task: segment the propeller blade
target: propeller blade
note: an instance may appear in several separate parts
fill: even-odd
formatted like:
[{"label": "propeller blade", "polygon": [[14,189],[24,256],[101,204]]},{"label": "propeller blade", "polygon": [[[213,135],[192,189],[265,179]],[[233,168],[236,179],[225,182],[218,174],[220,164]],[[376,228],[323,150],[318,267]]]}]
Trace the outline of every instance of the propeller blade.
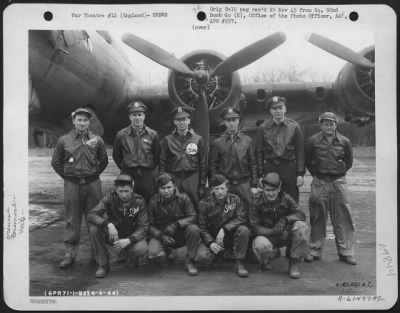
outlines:
[{"label": "propeller blade", "polygon": [[211,74],[211,76],[222,76],[227,75],[239,69],[248,65],[271,51],[275,48],[282,44],[286,39],[286,35],[281,32],[277,32],[258,41],[240,50],[229,57],[223,61],[215,68]]},{"label": "propeller blade", "polygon": [[192,121],[194,130],[200,135],[201,135],[204,141],[206,149],[206,157],[208,154],[209,145],[210,131],[210,127],[208,107],[207,99],[206,95],[205,90],[201,90],[201,97],[198,101],[195,111],[193,113]]},{"label": "propeller blade", "polygon": [[374,64],[369,60],[360,54],[346,47],[339,43],[327,38],[315,33],[310,33],[305,36],[305,39],[314,45],[320,48],[325,51],[334,55],[351,63],[364,67],[370,68],[374,68]]},{"label": "propeller blade", "polygon": [[140,53],[152,60],[172,70],[185,74],[193,76],[194,74],[192,70],[184,63],[168,52],[156,45],[139,37],[132,34],[127,33],[122,36],[122,41],[129,46]]}]

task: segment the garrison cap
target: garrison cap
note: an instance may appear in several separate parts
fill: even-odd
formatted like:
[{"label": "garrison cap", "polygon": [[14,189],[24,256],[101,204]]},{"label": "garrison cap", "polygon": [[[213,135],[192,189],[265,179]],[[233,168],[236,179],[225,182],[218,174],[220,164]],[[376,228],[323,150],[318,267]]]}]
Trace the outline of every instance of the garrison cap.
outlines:
[{"label": "garrison cap", "polygon": [[115,183],[121,182],[128,183],[132,184],[133,180],[133,179],[130,175],[126,174],[121,174],[114,180],[114,184]]},{"label": "garrison cap", "polygon": [[270,172],[272,173],[268,173],[263,177],[262,181],[263,185],[268,185],[272,187],[277,188],[281,185],[281,182],[279,174],[274,172]]},{"label": "garrison cap", "polygon": [[84,108],[76,108],[78,109],[74,109],[76,110],[72,112],[72,118],[76,118],[74,117],[78,114],[86,114],[89,118],[89,120],[92,116],[92,114],[88,109]]},{"label": "garrison cap", "polygon": [[319,116],[319,120],[320,124],[323,120],[330,120],[335,122],[338,123],[338,121],[337,117],[334,113],[330,112],[326,112],[322,114]]},{"label": "garrison cap", "polygon": [[217,174],[213,176],[210,181],[210,185],[211,187],[215,187],[221,185],[226,182],[228,182],[228,179],[224,176],[220,174]]},{"label": "garrison cap", "polygon": [[222,111],[221,116],[223,119],[236,118],[240,118],[240,114],[239,110],[238,110],[234,108],[230,107]]},{"label": "garrison cap", "polygon": [[188,117],[190,118],[191,117],[191,113],[190,110],[184,107],[179,106],[179,107],[174,108],[171,112],[172,118],[174,119]]},{"label": "garrison cap", "polygon": [[172,176],[167,173],[161,173],[156,179],[155,181],[158,188],[159,188],[165,185],[171,181],[174,183],[174,180]]},{"label": "garrison cap", "polygon": [[287,101],[286,98],[278,96],[273,96],[267,101],[266,106],[268,110],[275,106],[280,105],[282,103],[286,105]]},{"label": "garrison cap", "polygon": [[130,103],[128,106],[128,111],[129,113],[140,112],[144,112],[144,114],[147,110],[147,108],[145,104],[139,101],[137,101]]}]

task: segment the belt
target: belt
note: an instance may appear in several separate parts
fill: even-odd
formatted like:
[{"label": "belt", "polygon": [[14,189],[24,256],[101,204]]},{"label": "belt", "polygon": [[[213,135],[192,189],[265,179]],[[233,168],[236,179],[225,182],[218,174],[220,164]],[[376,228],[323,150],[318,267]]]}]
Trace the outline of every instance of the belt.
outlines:
[{"label": "belt", "polygon": [[267,159],[266,162],[268,162],[272,163],[276,165],[285,164],[292,162],[293,162],[297,161],[295,159],[291,160],[281,159],[276,158],[274,159]]},{"label": "belt", "polygon": [[135,167],[133,168],[123,168],[121,171],[121,173],[125,173],[130,175],[133,176],[141,176],[149,171],[153,171],[154,170],[153,168],[141,167]]},{"label": "belt", "polygon": [[333,181],[343,177],[345,176],[342,174],[335,174],[337,175],[329,174],[317,174],[313,175],[315,176],[319,179],[327,181]]},{"label": "belt", "polygon": [[183,171],[179,172],[172,172],[171,174],[177,178],[183,179],[188,177],[196,173],[196,171]]},{"label": "belt", "polygon": [[64,179],[73,183],[78,184],[88,184],[93,182],[99,179],[99,177],[98,175],[94,175],[94,176],[81,177],[65,176],[64,175]]},{"label": "belt", "polygon": [[230,183],[234,185],[240,184],[246,182],[250,180],[250,176],[245,176],[247,177],[235,178],[231,178],[227,177]]}]

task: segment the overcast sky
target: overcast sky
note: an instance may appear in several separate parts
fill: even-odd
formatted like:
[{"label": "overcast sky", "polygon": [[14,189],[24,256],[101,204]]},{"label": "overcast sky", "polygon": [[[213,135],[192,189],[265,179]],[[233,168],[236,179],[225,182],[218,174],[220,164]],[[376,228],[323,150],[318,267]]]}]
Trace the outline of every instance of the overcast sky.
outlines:
[{"label": "overcast sky", "polygon": [[[286,42],[258,60],[239,71],[242,81],[248,81],[259,72],[277,69],[285,70],[290,66],[294,66],[300,71],[305,71],[309,74],[305,77],[305,81],[330,81],[335,79],[338,73],[346,62],[316,47],[305,40],[305,32],[284,31],[287,37]],[[201,49],[215,50],[227,56],[256,41],[271,34],[270,30],[266,32],[256,30],[235,32],[231,31],[213,31],[207,32],[203,31],[195,32],[191,30],[173,32],[161,29],[156,31],[152,29],[145,32],[138,30],[132,33],[161,47],[179,58],[191,51]],[[121,44],[135,69],[143,80],[152,83],[163,83],[167,81],[168,70],[140,54],[121,42]],[[317,32],[358,52],[364,48],[374,44],[373,32],[348,32]],[[115,31],[111,33],[120,40],[125,31]]]}]

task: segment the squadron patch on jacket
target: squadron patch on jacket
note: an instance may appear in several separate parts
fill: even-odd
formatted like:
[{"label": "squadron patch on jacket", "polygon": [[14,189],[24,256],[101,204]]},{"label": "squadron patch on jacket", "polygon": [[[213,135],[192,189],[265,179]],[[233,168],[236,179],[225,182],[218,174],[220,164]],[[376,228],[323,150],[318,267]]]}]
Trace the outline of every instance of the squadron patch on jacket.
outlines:
[{"label": "squadron patch on jacket", "polygon": [[85,144],[91,147],[91,148],[95,148],[97,144],[98,140],[96,136],[95,138],[93,138],[85,142]]},{"label": "squadron patch on jacket", "polygon": [[228,213],[230,211],[235,209],[236,207],[236,203],[229,203],[225,205],[224,213]]},{"label": "squadron patch on jacket", "polygon": [[127,215],[131,217],[135,215],[135,214],[139,212],[139,207],[134,207],[136,208],[130,208],[128,209],[124,208],[124,216],[128,216]]},{"label": "squadron patch on jacket", "polygon": [[186,153],[190,155],[194,155],[197,154],[198,150],[198,146],[194,143],[189,143],[186,148]]}]

